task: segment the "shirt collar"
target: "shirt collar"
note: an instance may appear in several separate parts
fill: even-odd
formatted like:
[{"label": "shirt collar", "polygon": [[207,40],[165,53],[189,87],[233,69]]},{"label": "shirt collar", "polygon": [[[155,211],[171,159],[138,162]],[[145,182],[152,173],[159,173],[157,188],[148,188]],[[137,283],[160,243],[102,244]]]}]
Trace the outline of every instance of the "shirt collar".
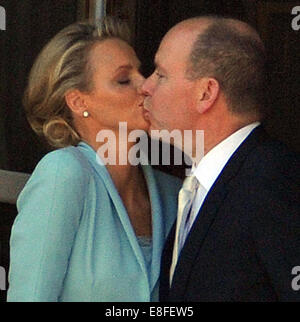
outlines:
[{"label": "shirt collar", "polygon": [[235,151],[246,138],[253,130],[255,128],[260,125],[260,122],[254,122],[240,129],[228,137],[217,145],[204,156],[201,160],[197,166],[193,164],[192,172],[204,188],[209,191],[212,186],[224,167],[232,155]]}]

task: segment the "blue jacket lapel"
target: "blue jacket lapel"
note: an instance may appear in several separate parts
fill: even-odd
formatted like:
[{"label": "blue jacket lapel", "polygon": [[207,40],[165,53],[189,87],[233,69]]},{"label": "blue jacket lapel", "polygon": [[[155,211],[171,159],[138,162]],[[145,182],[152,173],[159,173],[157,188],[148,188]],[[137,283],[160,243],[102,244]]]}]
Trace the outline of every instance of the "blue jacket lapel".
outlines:
[{"label": "blue jacket lapel", "polygon": [[157,185],[153,171],[152,166],[143,166],[143,169],[149,192],[151,205],[152,217],[152,260],[150,278],[150,287],[152,291],[158,279],[159,280],[161,255],[164,242],[165,231],[164,230],[163,215],[161,212],[161,204],[159,191]]},{"label": "blue jacket lapel", "polygon": [[90,162],[92,166],[100,176],[110,196],[112,202],[115,207],[117,215],[119,216],[121,222],[128,239],[137,259],[137,260],[146,276],[148,275],[146,266],[144,258],[142,251],[140,247],[126,210],[121,199],[120,195],[116,189],[111,177],[105,166],[94,150],[87,144],[83,142],[78,143],[84,149],[81,149]]},{"label": "blue jacket lapel", "polygon": [[[131,246],[140,265],[148,280],[148,272],[146,266],[145,259],[128,216],[127,212],[111,178],[105,166],[94,150],[90,146],[83,142],[78,143],[82,148],[81,150],[89,160],[94,169],[95,169],[103,181],[114,205],[121,222],[126,233]],[[159,277],[161,254],[165,236],[163,218],[160,205],[161,205],[159,192],[152,167],[146,165],[142,167],[147,184],[150,198],[152,215],[152,229],[153,233],[152,240],[152,259],[151,270],[149,279],[150,289],[152,291]]]}]

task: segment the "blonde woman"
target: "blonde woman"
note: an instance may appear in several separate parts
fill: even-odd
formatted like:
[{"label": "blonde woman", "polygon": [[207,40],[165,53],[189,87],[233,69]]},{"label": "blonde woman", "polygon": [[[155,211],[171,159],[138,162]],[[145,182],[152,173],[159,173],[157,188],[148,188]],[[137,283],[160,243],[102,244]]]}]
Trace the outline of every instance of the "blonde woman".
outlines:
[{"label": "blonde woman", "polygon": [[[139,90],[144,78],[139,72],[140,63],[128,40],[127,27],[116,19],[108,18],[96,24],[76,23],[59,32],[46,46],[39,55],[31,71],[24,101],[29,122],[36,133],[45,137],[51,145],[58,149],[46,155],[38,164],[17,202],[18,214],[12,229],[8,301],[158,301],[160,261],[163,244],[176,215],[177,194],[181,181],[155,170],[149,166],[117,165],[104,165],[96,153],[103,143],[96,142],[97,133],[102,130],[114,131],[117,139],[116,147],[125,147],[118,139],[119,122],[126,122],[128,131],[137,129],[147,131],[148,124],[143,117],[142,106],[144,97]],[[134,143],[127,143],[128,152]]]}]

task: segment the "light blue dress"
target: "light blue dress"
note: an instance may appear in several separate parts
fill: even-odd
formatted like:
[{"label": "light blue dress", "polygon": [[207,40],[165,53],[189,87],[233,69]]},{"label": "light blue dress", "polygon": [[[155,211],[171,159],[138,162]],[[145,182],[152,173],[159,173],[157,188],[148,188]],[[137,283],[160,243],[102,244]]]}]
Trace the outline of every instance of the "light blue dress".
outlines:
[{"label": "light blue dress", "polygon": [[10,247],[10,261],[8,301],[92,301],[121,302],[158,301],[160,260],[163,244],[176,217],[177,195],[181,185],[181,180],[156,170],[149,166],[142,166],[149,192],[152,212],[152,227],[153,235],[151,240],[145,241],[143,237],[136,237],[125,208],[106,168],[97,157],[95,151],[83,141],[76,147],[70,147],[54,151],[48,154],[40,161],[17,201],[18,214],[12,228]]}]

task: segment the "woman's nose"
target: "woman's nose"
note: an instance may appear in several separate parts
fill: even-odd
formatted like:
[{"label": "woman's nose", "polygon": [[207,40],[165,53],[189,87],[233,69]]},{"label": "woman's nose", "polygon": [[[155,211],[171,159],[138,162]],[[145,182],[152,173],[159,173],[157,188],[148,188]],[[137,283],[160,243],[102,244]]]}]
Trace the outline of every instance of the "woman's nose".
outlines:
[{"label": "woman's nose", "polygon": [[144,94],[142,89],[145,81],[145,79],[143,75],[140,75],[140,77],[138,81],[138,84],[137,89],[139,94]]}]

